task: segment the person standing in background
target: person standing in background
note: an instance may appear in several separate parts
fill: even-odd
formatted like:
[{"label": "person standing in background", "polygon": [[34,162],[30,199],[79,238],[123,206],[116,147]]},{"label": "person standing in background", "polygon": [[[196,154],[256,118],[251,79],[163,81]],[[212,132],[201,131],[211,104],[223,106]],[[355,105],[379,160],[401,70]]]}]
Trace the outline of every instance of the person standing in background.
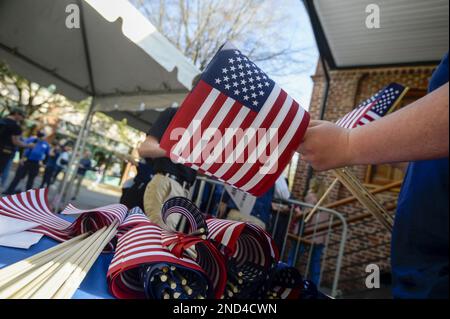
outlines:
[{"label": "person standing in background", "polygon": [[40,164],[46,157],[49,153],[50,149],[50,146],[47,141],[44,140],[44,136],[45,136],[43,132],[38,132],[37,136],[26,139],[24,143],[32,145],[34,146],[25,150],[24,155],[25,160],[24,160],[22,165],[19,166],[16,172],[15,176],[13,180],[4,194],[12,194],[16,193],[16,188],[20,181],[24,178],[28,176],[26,187],[26,190],[29,190],[33,188],[34,181],[36,177],[39,173]]},{"label": "person standing in background", "polygon": [[67,144],[63,146],[62,145],[60,154],[58,157],[56,161],[56,166],[53,178],[52,179],[52,184],[55,182],[58,177],[58,176],[62,171],[65,174],[69,163],[72,149],[72,145],[71,144]]},{"label": "person standing in background", "polygon": [[99,166],[97,163],[97,169],[95,173],[96,178],[94,182],[91,186],[90,189],[96,189],[102,181],[106,170],[106,165],[105,163],[101,163]]},{"label": "person standing in background", "polygon": [[[140,146],[138,150],[140,157],[153,159],[153,165],[155,174],[151,181],[147,185],[144,195],[144,210],[151,221],[161,226],[165,226],[161,218],[161,209],[165,201],[170,198],[176,196],[188,197],[190,188],[195,181],[196,175],[196,171],[182,164],[176,164],[167,156],[166,151],[160,148],[159,143],[164,133],[176,112],[178,108],[168,108],[160,114],[160,115],[149,131],[145,140]],[[173,213],[168,220],[168,226],[173,229],[176,229],[180,217]]]},{"label": "person standing in background", "polygon": [[76,186],[74,195],[71,200],[76,200],[77,197],[79,193],[82,182],[88,170],[93,170],[92,165],[91,158],[90,160],[91,156],[92,155],[90,151],[85,151],[83,158],[80,159],[79,165],[76,176],[75,175],[74,183]]},{"label": "person standing in background", "polygon": [[42,181],[40,188],[49,187],[51,186],[54,180],[53,178],[57,166],[56,163],[61,151],[60,147],[57,141],[53,141],[51,147],[50,153],[45,162],[45,169]]},{"label": "person standing in background", "polygon": [[[293,239],[290,244],[290,248],[288,256],[288,265],[295,267],[296,261],[296,255],[299,257],[307,253],[309,263],[308,274],[308,279],[318,286],[320,281],[322,257],[326,241],[326,232],[323,231],[317,232],[317,227],[320,225],[324,225],[329,219],[329,215],[319,211],[313,216],[310,222],[303,226],[305,216],[310,212],[310,209],[301,210],[300,207],[296,207],[295,213],[292,220],[289,230],[290,233],[295,234],[310,242],[309,245]],[[305,202],[311,205],[315,205],[324,192],[323,185],[314,177],[310,182],[310,187],[304,199]],[[304,233],[309,233],[313,235],[303,236]]]},{"label": "person standing in background", "polygon": [[[147,186],[144,195],[144,211],[151,221],[161,226],[166,227],[161,218],[161,209],[164,202],[171,197],[178,196],[188,197],[190,190],[196,179],[197,174],[196,171],[186,166],[172,162],[165,150],[162,149],[159,144],[162,137],[178,109],[178,108],[169,107],[163,111],[147,133],[147,137],[141,144],[138,149],[139,156],[144,159],[153,159],[154,176]],[[176,229],[180,220],[180,216],[174,216],[178,214],[172,214],[167,221],[169,228]],[[192,87],[194,88],[200,80],[201,74],[197,74],[192,81]]]},{"label": "person standing in background", "polygon": [[119,202],[125,205],[130,209],[131,209],[137,206],[144,210],[144,206],[143,202],[145,190],[147,185],[151,180],[154,174],[153,168],[153,164],[151,159],[142,160],[138,161],[130,157],[131,158],[126,159],[136,167],[137,174],[131,181],[130,185],[127,187],[123,186],[122,191],[122,195]]},{"label": "person standing in background", "polygon": [[25,120],[25,115],[22,111],[18,109],[13,109],[9,115],[5,117],[0,119],[0,176],[4,174],[5,170],[8,166],[11,167],[10,165],[16,151],[17,147],[26,148],[33,148],[35,144],[27,144],[20,140],[22,134],[22,130],[20,124]]}]

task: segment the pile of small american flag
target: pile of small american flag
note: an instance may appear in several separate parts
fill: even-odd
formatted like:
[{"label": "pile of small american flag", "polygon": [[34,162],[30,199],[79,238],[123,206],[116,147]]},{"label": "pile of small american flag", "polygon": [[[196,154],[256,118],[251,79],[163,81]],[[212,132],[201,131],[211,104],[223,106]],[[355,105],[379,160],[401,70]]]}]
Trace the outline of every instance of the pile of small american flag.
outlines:
[{"label": "pile of small american flag", "polygon": [[79,210],[69,204],[65,211],[80,215],[72,224],[52,213],[47,202],[47,190],[40,190],[32,190],[19,194],[0,198],[0,214],[18,219],[35,222],[40,225],[30,230],[34,232],[41,233],[63,243],[28,258],[6,267],[0,270],[0,298],[21,299],[64,299],[71,298],[102,251],[112,251],[115,247],[117,227],[124,219],[127,213],[127,208],[123,205],[111,205],[91,210]]},{"label": "pile of small american flag", "polygon": [[[35,228],[30,231],[42,233],[63,243],[28,259],[40,262],[32,267],[22,267],[31,263],[25,260],[0,270],[0,294],[4,293],[6,298],[70,298],[101,251],[115,253],[107,274],[108,283],[111,293],[117,298],[182,299],[229,299],[316,298],[320,295],[311,283],[302,279],[298,271],[279,262],[278,250],[269,234],[258,226],[248,223],[225,220],[208,217],[186,198],[176,197],[169,199],[162,208],[162,220],[166,221],[171,214],[181,214],[187,221],[187,232],[179,232],[150,222],[145,214],[138,207],[128,211],[123,205],[112,205],[91,210],[80,210],[70,205],[65,209],[66,213],[81,214],[73,223],[69,223],[51,212],[47,204],[47,190],[33,190],[0,199],[0,214],[25,220],[38,222],[41,226]],[[55,266],[54,258],[63,255],[65,259],[61,265]],[[12,272],[15,277],[8,278]]]},{"label": "pile of small american flag", "polygon": [[108,281],[112,294],[119,298],[186,299],[220,298],[227,299],[305,298],[319,295],[317,291],[311,290],[312,283],[303,281],[297,269],[279,263],[278,251],[268,233],[258,226],[252,224],[206,217],[191,201],[182,197],[175,197],[168,200],[162,208],[162,217],[164,221],[172,214],[180,214],[187,219],[188,231],[183,233],[163,228],[149,221],[143,212],[137,208],[131,210],[124,222],[119,228],[119,237],[116,251],[108,272]]}]

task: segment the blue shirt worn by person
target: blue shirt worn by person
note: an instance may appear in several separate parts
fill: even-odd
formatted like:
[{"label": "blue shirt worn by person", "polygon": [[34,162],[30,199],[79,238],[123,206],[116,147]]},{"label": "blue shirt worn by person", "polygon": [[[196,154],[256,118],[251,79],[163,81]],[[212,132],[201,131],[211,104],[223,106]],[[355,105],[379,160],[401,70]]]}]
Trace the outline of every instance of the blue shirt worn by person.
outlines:
[{"label": "blue shirt worn by person", "polygon": [[[449,248],[449,164],[448,157],[443,159],[410,162],[399,197],[393,234],[391,251],[393,282],[393,297],[398,298],[449,298],[449,274],[448,270]],[[429,85],[429,93],[448,82],[448,53],[435,71]]]},{"label": "blue shirt worn by person", "polygon": [[39,140],[39,139],[35,137],[31,137],[27,139],[26,138],[25,143],[28,144],[35,143],[35,147],[31,149],[26,149],[24,153],[24,155],[29,161],[38,162],[44,160],[47,155],[48,155],[50,150],[50,146],[49,143],[43,140]]},{"label": "blue shirt worn by person", "polygon": [[137,173],[135,177],[134,178],[134,183],[137,184],[145,183],[146,184],[151,180],[154,174],[153,166],[151,161],[147,159],[146,158],[145,162],[139,162],[137,168]]},{"label": "blue shirt worn by person", "polygon": [[55,152],[53,156],[49,156],[46,161],[45,164],[47,168],[55,168],[57,165],[57,160],[60,154],[60,152]]},{"label": "blue shirt worn by person", "polygon": [[[267,228],[269,227],[271,214],[273,195],[274,196],[275,187],[271,187],[267,192],[256,198],[255,203],[251,212],[250,215],[256,217],[265,223]],[[227,206],[231,209],[238,209],[236,205],[228,194],[229,193],[225,192],[224,199],[228,199]]]},{"label": "blue shirt worn by person", "polygon": [[85,175],[87,171],[92,169],[92,164],[90,159],[88,158],[82,158],[80,161],[79,167],[77,171],[77,174],[81,176],[85,176]]}]

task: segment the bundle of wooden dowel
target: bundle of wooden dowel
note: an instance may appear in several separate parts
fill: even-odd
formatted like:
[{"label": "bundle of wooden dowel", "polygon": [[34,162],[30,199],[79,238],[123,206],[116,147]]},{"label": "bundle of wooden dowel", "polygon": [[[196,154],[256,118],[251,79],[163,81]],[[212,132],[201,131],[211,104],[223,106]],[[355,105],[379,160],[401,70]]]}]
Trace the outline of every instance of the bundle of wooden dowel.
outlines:
[{"label": "bundle of wooden dowel", "polygon": [[359,202],[390,232],[392,232],[394,222],[393,218],[379,202],[377,198],[364,187],[358,179],[348,168],[344,168],[332,170],[338,180],[342,183]]},{"label": "bundle of wooden dowel", "polygon": [[393,218],[379,202],[377,198],[365,188],[355,175],[347,168],[341,168],[332,170],[336,178],[319,200],[314,207],[308,214],[305,219],[305,223],[309,221],[314,213],[315,213],[338,181],[342,183],[350,192],[381,224],[384,227],[390,232],[392,232],[394,222]]},{"label": "bundle of wooden dowel", "polygon": [[6,267],[0,270],[0,299],[8,298],[11,299],[67,299],[71,298],[79,286],[99,255],[107,244],[111,241],[116,234],[118,223],[114,221],[110,226],[102,228],[94,233],[85,233],[35,255],[26,259]]}]

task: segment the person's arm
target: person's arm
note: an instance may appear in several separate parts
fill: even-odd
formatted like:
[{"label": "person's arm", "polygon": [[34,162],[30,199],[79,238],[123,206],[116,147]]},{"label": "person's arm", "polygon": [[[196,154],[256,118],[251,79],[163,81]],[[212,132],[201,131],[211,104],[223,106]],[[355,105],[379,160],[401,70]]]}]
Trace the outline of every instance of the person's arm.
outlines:
[{"label": "person's arm", "polygon": [[28,144],[20,140],[20,135],[14,135],[16,136],[12,136],[12,143],[16,146],[22,148],[32,148],[36,145],[33,143]]},{"label": "person's arm", "polygon": [[277,199],[287,200],[289,199],[291,195],[286,181],[284,177],[285,176],[281,176],[276,180],[275,187],[275,194]]},{"label": "person's arm", "polygon": [[168,108],[160,114],[155,122],[147,133],[147,137],[141,144],[138,149],[139,157],[146,158],[153,158],[168,157],[167,152],[161,148],[159,144],[160,140],[165,132],[171,121],[176,112],[176,109]]},{"label": "person's arm", "polygon": [[342,128],[332,123],[324,121],[312,121],[298,150],[301,154],[301,158],[310,163],[315,170],[323,170],[341,167],[349,165],[390,163],[395,162],[434,159],[448,157],[449,151],[449,84],[447,83],[438,89],[404,108],[374,122],[350,130]]},{"label": "person's arm", "polygon": [[156,158],[165,157],[167,156],[166,151],[161,148],[157,139],[151,135],[147,135],[146,139],[141,144],[138,150],[140,157],[145,158]]}]

